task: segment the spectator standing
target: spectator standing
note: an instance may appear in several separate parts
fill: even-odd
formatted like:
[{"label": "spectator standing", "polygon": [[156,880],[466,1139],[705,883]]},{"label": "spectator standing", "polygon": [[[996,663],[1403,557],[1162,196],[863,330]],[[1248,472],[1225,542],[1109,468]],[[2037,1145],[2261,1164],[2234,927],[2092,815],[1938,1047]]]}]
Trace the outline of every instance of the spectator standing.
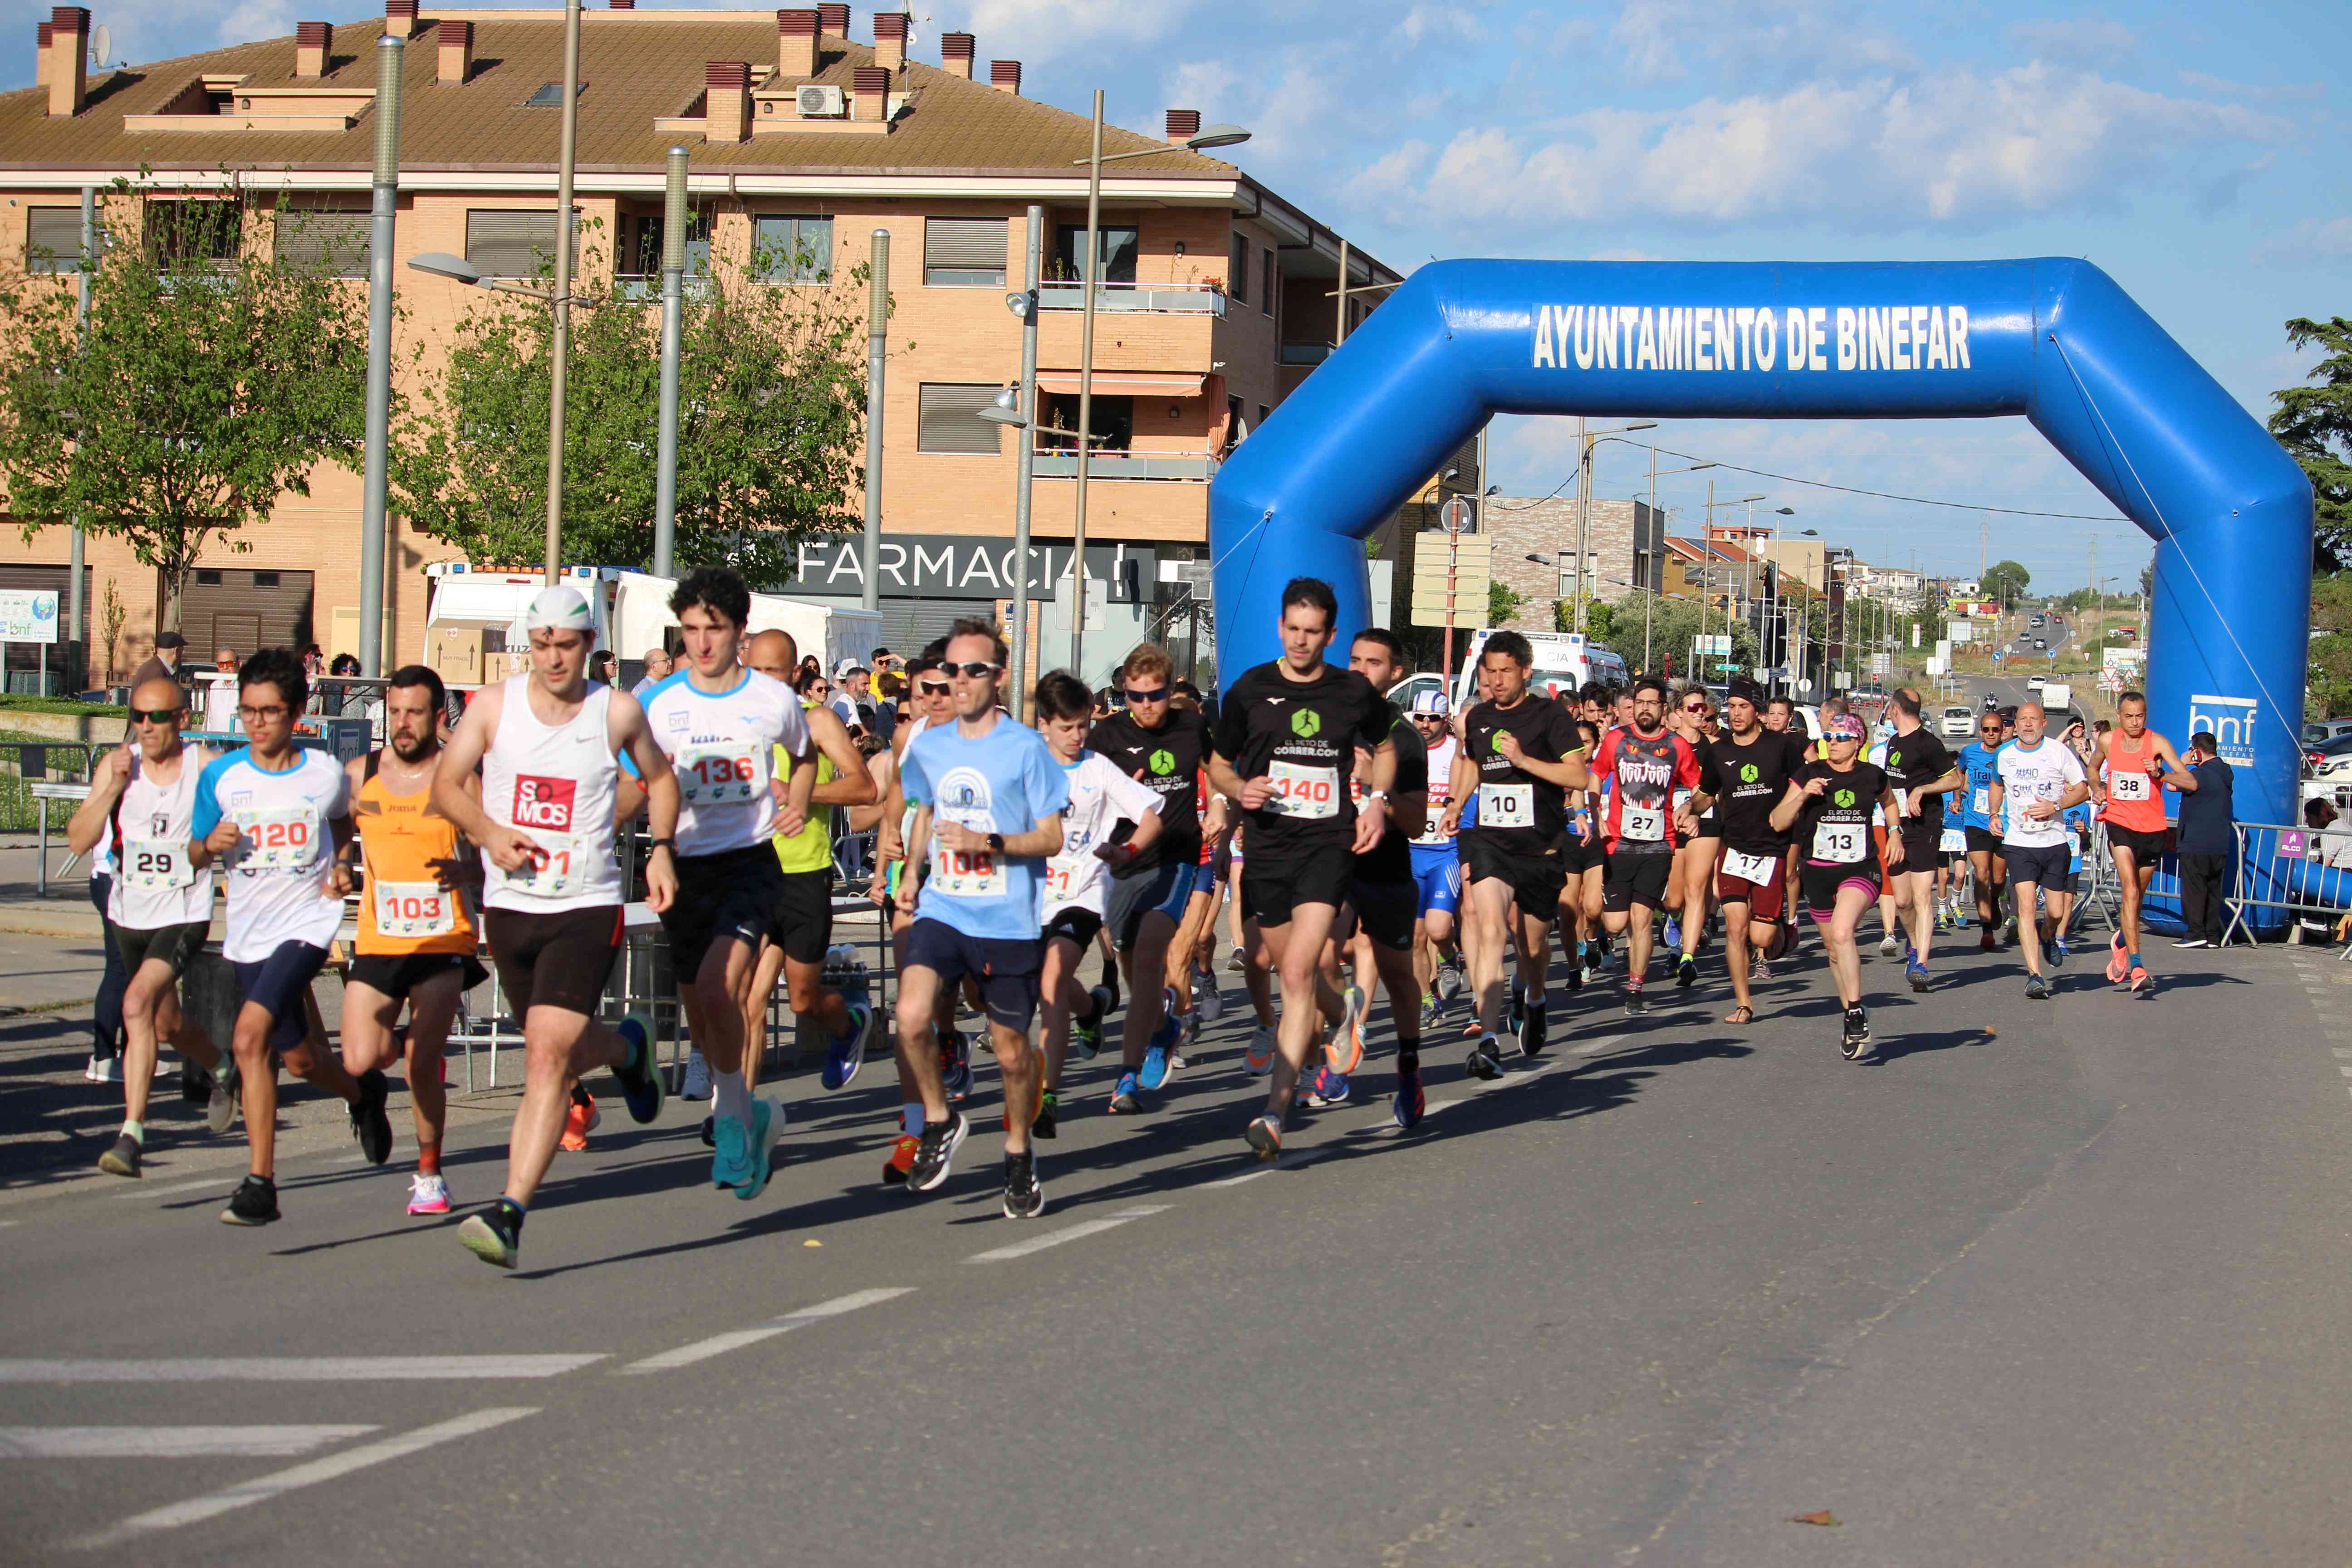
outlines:
[{"label": "spectator standing", "polygon": [[205,726],[208,730],[231,734],[241,734],[241,729],[236,714],[238,687],[236,678],[241,664],[233,647],[223,647],[216,649],[215,673],[219,678],[207,683],[204,706]]},{"label": "spectator standing", "polygon": [[2178,858],[2187,936],[2175,946],[2185,949],[2222,947],[2229,917],[2226,900],[2235,848],[2232,768],[2218,756],[2218,742],[2212,731],[2201,731],[2192,735],[2186,759],[2198,788],[2180,796],[2178,832]]},{"label": "spectator standing", "polygon": [[671,673],[674,662],[666,648],[657,647],[647,650],[643,658],[643,677],[631,691],[631,695],[641,700],[657,684]]},{"label": "spectator standing", "polygon": [[186,687],[188,675],[183,669],[185,644],[184,636],[174,630],[167,630],[158,634],[154,640],[154,652],[132,675],[131,684],[133,689],[148,680],[158,677],[173,680]]}]

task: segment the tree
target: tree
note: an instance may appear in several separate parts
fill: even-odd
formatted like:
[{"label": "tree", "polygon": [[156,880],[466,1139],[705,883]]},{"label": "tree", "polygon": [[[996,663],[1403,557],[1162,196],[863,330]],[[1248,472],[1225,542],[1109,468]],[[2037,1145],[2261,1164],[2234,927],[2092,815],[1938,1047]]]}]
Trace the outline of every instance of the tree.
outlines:
[{"label": "tree", "polygon": [[[803,540],[857,524],[866,400],[863,289],[864,268],[825,286],[822,258],[755,253],[746,264],[714,260],[712,273],[691,280],[682,324],[675,550],[679,569],[724,562],[760,587],[782,586],[793,575]],[[396,439],[393,475],[402,507],[418,529],[490,565],[538,564],[543,553],[552,312],[538,302],[498,294],[461,322],[444,364]],[[584,286],[578,288],[567,388],[562,552],[566,561],[635,565],[651,560],[657,469],[659,310],[599,287],[594,250],[583,247]],[[761,279],[814,274],[818,285],[779,286]]]},{"label": "tree", "polygon": [[2352,572],[2342,572],[2314,578],[2312,631],[2308,658],[2310,691],[2306,711],[2314,717],[2334,717],[2352,712]]},{"label": "tree", "polygon": [[2284,323],[2290,345],[2299,350],[2316,342],[2328,352],[2309,374],[2319,385],[2284,389],[2273,395],[2278,407],[2267,427],[2301,466],[2313,485],[2315,506],[2315,570],[2332,571],[2352,563],[2352,321],[2338,315],[2325,322],[2298,317]]},{"label": "tree", "polygon": [[2141,595],[2144,601],[2152,601],[2154,597],[2153,586],[2154,570],[2154,563],[2153,558],[2144,566],[2139,575],[2139,586]]},{"label": "tree", "polygon": [[[364,434],[366,337],[363,292],[337,279],[333,250],[298,266],[255,244],[270,212],[245,200],[169,200],[152,184],[118,180],[101,208],[100,263],[92,268],[88,321],[79,326],[70,258],[55,274],[26,272],[0,284],[0,479],[28,541],[38,526],[78,521],[88,533],[120,536],[158,577],[158,629],[179,627],[182,589],[209,543],[248,551],[237,531],[266,517],[283,494],[308,496],[310,474],[322,461],[359,467]],[[281,225],[304,221],[279,208]]]},{"label": "tree", "polygon": [[[1693,647],[1704,616],[1706,634],[1721,637],[1726,631],[1726,611],[1719,605],[1702,606],[1696,601],[1677,596],[1656,595],[1645,627],[1650,660],[1644,670],[1645,622],[1640,606],[1628,600],[1616,605],[1607,636],[1595,635],[1594,640],[1623,658],[1636,672],[1664,672],[1670,659],[1676,678],[1692,673]],[[1760,662],[1753,627],[1741,619],[1728,628],[1733,638],[1733,663],[1750,668]],[[1718,660],[1709,658],[1708,679],[1721,679],[1723,672],[1713,667]]]},{"label": "tree", "polygon": [[1981,581],[1981,591],[1986,597],[1998,601],[2004,609],[2013,609],[2025,595],[2030,583],[2030,572],[2020,563],[2011,560],[2004,560],[1989,568]]},{"label": "tree", "polygon": [[1501,580],[1490,580],[1488,626],[1500,627],[1511,624],[1527,602],[1526,597]]}]

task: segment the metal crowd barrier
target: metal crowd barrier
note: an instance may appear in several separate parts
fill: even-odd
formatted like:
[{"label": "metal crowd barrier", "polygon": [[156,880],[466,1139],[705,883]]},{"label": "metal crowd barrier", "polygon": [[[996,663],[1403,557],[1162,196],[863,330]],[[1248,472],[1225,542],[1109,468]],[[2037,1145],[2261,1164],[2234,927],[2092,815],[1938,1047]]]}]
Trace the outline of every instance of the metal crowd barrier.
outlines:
[{"label": "metal crowd barrier", "polygon": [[[106,747],[60,741],[0,742],[0,831],[23,831],[28,818],[37,836],[36,893],[46,897],[49,879],[51,802],[65,801],[67,815],[88,795],[89,782],[97,754]],[[58,877],[71,877],[81,858],[70,854]]]},{"label": "metal crowd barrier", "polygon": [[[2308,921],[2336,928],[2352,910],[2352,831],[2288,826],[2237,823],[2236,871],[2227,902],[2231,917],[2224,934],[2225,943],[2242,931],[2252,940],[2255,911],[2275,910],[2285,922],[2290,942],[2301,942]],[[2352,960],[2352,943],[2346,944],[2341,959]]]}]

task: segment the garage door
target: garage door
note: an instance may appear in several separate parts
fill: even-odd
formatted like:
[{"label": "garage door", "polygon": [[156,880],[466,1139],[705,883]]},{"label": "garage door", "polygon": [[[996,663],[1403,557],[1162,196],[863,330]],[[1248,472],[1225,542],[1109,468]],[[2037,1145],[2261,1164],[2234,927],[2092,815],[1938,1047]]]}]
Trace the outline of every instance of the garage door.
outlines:
[{"label": "garage door", "polygon": [[317,639],[312,615],[313,575],[310,572],[209,568],[197,570],[183,595],[182,627],[190,646],[190,661],[200,668],[209,667],[218,647],[228,647],[242,659],[262,647],[288,647],[297,650]]}]

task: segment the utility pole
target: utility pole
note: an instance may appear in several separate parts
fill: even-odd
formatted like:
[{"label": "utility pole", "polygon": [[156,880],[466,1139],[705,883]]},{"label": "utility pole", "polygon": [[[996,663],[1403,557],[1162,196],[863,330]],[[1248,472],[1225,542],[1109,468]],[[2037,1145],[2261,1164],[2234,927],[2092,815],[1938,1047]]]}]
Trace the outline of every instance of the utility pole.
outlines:
[{"label": "utility pole", "polygon": [[1349,327],[1348,298],[1349,280],[1350,253],[1349,242],[1342,237],[1339,255],[1338,310],[1335,347],[1345,343]]},{"label": "utility pole", "polygon": [[1028,684],[1028,588],[1034,437],[1037,419],[1036,373],[1038,334],[1038,291],[1042,283],[1042,232],[1044,207],[1033,203],[1027,206],[1024,283],[1027,297],[1021,313],[1023,350],[1020,416],[1024,422],[1017,429],[1013,606],[1011,650],[1013,668],[1009,710],[1016,721],[1024,718],[1023,694]]},{"label": "utility pole", "polygon": [[1586,563],[1590,554],[1590,501],[1591,446],[1587,434],[1587,420],[1580,415],[1577,420],[1577,435],[1580,455],[1578,482],[1576,579],[1574,596],[1572,630],[1582,635],[1587,629]]},{"label": "utility pole", "polygon": [[675,577],[675,515],[678,426],[683,278],[686,243],[688,151],[675,144],[667,150],[660,281],[662,318],[653,574],[666,579]]},{"label": "utility pole", "polygon": [[393,275],[404,41],[389,32],[379,38],[370,258],[369,313],[358,654],[362,678],[376,679],[384,673],[382,643],[385,595],[389,417],[394,293]]},{"label": "utility pole", "polygon": [[1088,577],[1086,558],[1088,472],[1093,437],[1091,426],[1091,381],[1099,271],[1099,221],[1104,95],[1099,88],[1094,92],[1087,226],[1085,239],[1084,293],[1081,326],[1078,426],[1072,561],[1074,592],[1071,637],[1071,672],[1084,681],[1083,642],[1087,608]]},{"label": "utility pole", "polygon": [[864,533],[861,551],[862,609],[878,610],[878,546],[881,529],[884,410],[890,237],[886,227],[872,229],[869,275],[868,365],[866,452]]},{"label": "utility pole", "polygon": [[560,131],[554,290],[551,356],[551,414],[543,570],[550,585],[559,581],[566,413],[573,258],[572,229],[580,45],[582,20],[580,0],[566,0],[563,96]]},{"label": "utility pole", "polygon": [[[70,531],[68,584],[70,659],[78,661],[79,668],[71,671],[71,678],[79,684],[75,689],[87,688],[89,667],[84,584],[86,542],[78,520]],[[81,264],[77,276],[77,341],[86,330],[91,298],[90,270],[97,256],[95,187],[84,186],[81,193]]]}]

